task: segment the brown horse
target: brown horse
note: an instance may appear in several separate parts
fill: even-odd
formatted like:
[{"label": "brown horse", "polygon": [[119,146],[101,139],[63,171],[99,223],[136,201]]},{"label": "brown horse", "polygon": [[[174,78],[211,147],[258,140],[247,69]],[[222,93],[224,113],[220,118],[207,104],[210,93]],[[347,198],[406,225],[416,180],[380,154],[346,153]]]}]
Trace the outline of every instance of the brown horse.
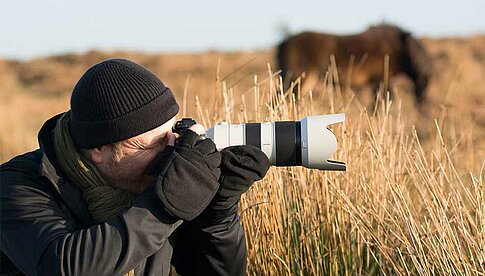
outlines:
[{"label": "brown horse", "polygon": [[[350,81],[350,85],[358,89],[366,85],[373,85],[375,89],[377,84],[385,78],[385,72],[391,78],[399,74],[404,74],[414,82],[414,91],[416,102],[421,104],[425,99],[425,90],[428,84],[432,69],[431,59],[421,43],[409,33],[391,25],[380,25],[371,27],[364,32],[357,34],[340,36],[336,35],[311,32],[305,32],[289,37],[279,44],[277,48],[277,60],[285,85],[295,80],[304,73],[309,74],[315,74],[320,77],[326,73],[331,63],[331,56],[335,57],[341,81]],[[350,80],[346,80],[347,73],[351,71]],[[356,64],[349,62],[354,60]]]}]

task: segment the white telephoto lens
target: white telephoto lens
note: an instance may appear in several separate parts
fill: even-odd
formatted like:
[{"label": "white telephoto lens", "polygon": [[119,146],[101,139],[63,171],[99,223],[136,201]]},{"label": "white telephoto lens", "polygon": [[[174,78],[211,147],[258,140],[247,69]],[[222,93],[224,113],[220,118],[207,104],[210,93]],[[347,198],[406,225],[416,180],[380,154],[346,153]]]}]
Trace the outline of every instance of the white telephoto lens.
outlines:
[{"label": "white telephoto lens", "polygon": [[346,163],[330,160],[330,156],[336,151],[337,145],[337,140],[333,133],[328,129],[328,125],[345,122],[345,114],[336,114],[309,116],[304,118],[300,121],[283,121],[256,123],[236,124],[232,125],[225,122],[222,122],[212,128],[208,129],[205,136],[213,140],[218,150],[231,146],[240,145],[252,145],[257,147],[265,153],[272,165],[279,166],[303,166],[309,168],[324,170],[333,170],[346,171]]}]

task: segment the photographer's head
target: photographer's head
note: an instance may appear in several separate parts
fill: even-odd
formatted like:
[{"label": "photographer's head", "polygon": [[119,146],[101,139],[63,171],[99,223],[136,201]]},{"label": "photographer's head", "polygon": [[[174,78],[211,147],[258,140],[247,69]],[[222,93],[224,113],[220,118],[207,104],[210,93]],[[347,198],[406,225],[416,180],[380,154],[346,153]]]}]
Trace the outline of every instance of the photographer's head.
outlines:
[{"label": "photographer's head", "polygon": [[139,193],[154,181],[153,177],[149,177],[145,173],[146,168],[156,155],[163,150],[165,146],[174,142],[174,136],[171,130],[179,107],[171,90],[164,85],[157,76],[145,68],[133,62],[123,59],[110,59],[97,64],[86,71],[74,88],[71,99],[71,111],[69,123],[69,131],[75,145],[99,170],[103,177],[111,186],[135,193]]}]

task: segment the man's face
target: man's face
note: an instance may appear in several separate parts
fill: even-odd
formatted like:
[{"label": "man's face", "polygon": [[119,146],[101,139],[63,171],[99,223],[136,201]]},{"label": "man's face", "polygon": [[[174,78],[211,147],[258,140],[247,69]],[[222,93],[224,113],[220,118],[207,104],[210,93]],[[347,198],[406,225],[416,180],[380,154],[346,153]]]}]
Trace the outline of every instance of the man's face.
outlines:
[{"label": "man's face", "polygon": [[164,124],[154,129],[139,135],[120,142],[121,159],[117,160],[113,147],[107,145],[102,151],[102,162],[95,162],[101,173],[110,186],[134,193],[139,194],[148,187],[154,184],[156,180],[156,176],[147,175],[146,171],[149,165],[159,153],[163,151],[168,144],[173,145],[175,137],[171,130],[175,121],[175,117]]}]

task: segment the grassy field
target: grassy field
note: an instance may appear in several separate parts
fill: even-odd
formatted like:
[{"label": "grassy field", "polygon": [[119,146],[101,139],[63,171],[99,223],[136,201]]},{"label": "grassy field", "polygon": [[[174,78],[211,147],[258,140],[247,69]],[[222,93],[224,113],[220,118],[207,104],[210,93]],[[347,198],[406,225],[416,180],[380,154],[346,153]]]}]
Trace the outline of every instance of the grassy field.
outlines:
[{"label": "grassy field", "polygon": [[347,162],[348,172],[324,172],[299,168],[272,168],[266,178],[253,186],[241,202],[242,214],[248,245],[249,275],[485,275],[485,84],[485,35],[468,38],[422,39],[435,61],[435,72],[429,90],[429,104],[424,112],[418,112],[414,106],[408,81],[398,78],[391,83],[395,96],[390,100],[382,90],[379,100],[372,104],[367,97],[342,89],[346,85],[323,81],[311,90],[302,91],[300,100],[297,104],[288,93],[281,90],[281,82],[275,68],[273,51],[187,54],[106,53],[94,51],[82,54],[69,54],[27,61],[0,61],[0,161],[5,161],[17,154],[37,148],[36,135],[42,123],[51,116],[68,109],[70,92],[76,81],[90,65],[109,57],[125,57],[141,63],[156,73],[175,93],[182,107],[180,116],[191,116],[208,126],[222,120],[234,123],[277,120],[296,120],[308,115],[345,112],[347,116],[346,123],[331,127],[338,138],[338,149],[333,158]]}]

